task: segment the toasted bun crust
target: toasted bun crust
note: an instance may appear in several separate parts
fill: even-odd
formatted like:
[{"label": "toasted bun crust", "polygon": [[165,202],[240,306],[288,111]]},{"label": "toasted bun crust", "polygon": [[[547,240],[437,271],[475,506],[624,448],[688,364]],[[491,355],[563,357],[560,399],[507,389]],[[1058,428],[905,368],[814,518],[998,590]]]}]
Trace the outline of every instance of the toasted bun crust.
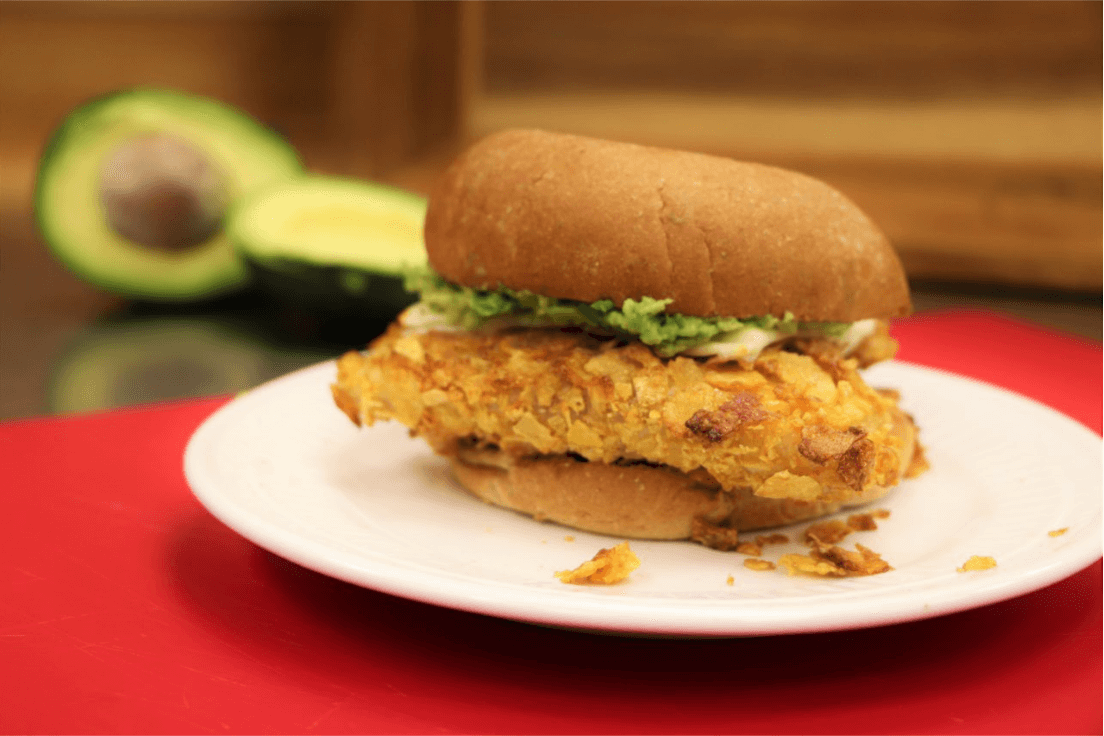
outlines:
[{"label": "toasted bun crust", "polygon": [[693,315],[745,317],[792,312],[797,319],[849,322],[867,318],[887,319],[907,314],[911,309],[906,279],[900,261],[883,233],[847,197],[820,181],[783,169],[711,156],[532,130],[510,130],[486,137],[456,160],[432,191],[425,224],[425,240],[431,266],[446,279],[474,288],[510,288],[581,301],[672,298],[668,311]]}]

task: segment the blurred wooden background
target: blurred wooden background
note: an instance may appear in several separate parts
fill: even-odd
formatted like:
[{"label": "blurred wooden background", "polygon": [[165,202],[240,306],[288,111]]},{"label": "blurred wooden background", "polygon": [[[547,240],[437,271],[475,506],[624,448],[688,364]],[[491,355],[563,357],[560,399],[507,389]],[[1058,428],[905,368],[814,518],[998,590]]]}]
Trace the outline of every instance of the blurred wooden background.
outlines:
[{"label": "blurred wooden background", "polygon": [[[455,2],[103,2],[0,2],[0,419],[67,409],[50,396],[50,375],[88,354],[115,315],[132,313],[132,304],[83,283],[51,259],[33,228],[32,186],[39,155],[52,129],[72,107],[104,92],[135,85],[174,87],[236,104],[286,135],[314,170],[379,179],[423,193],[457,150],[478,136],[508,126],[534,126],[710,152],[790,167],[821,177],[845,191],[885,229],[903,257],[919,310],[959,305],[990,307],[1100,340],[1102,153],[1102,3],[1093,1],[941,2]],[[255,381],[295,367],[288,354],[248,346],[264,363]],[[165,377],[146,399],[180,396],[181,387]],[[215,369],[227,361],[224,350],[212,347],[205,366]],[[331,348],[291,356],[302,363],[325,356]],[[111,367],[121,384],[134,383],[121,364]],[[207,316],[225,324],[226,311]]]},{"label": "blurred wooden background", "polygon": [[888,231],[913,277],[1093,291],[1101,287],[1101,2],[825,2],[433,2],[429,3],[97,2],[3,3],[0,31],[0,143],[5,207],[25,207],[40,144],[69,108],[103,91],[135,84],[165,85],[210,95],[240,106],[287,134],[313,169],[381,178],[424,190],[440,166],[465,141],[503,126],[528,125],[697,149],[788,166],[822,177],[847,192]]}]

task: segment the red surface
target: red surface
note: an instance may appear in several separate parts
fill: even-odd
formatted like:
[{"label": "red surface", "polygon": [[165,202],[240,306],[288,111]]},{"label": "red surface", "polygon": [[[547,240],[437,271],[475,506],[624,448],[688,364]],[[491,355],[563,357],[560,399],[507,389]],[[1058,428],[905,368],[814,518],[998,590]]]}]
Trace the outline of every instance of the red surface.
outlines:
[{"label": "red surface", "polygon": [[[7,503],[0,533],[0,733],[19,733],[831,733],[1101,733],[1101,562],[1060,583],[1010,601],[935,619],[853,632],[713,641],[630,639],[552,630],[418,604],[335,581],[266,553],[218,523],[191,496],[181,471],[184,442],[225,398],[85,416],[0,424],[0,473]],[[1099,432],[1101,424],[1101,346],[980,312],[913,317],[895,326],[905,360],[942,367],[1015,388],[1063,410]]]}]

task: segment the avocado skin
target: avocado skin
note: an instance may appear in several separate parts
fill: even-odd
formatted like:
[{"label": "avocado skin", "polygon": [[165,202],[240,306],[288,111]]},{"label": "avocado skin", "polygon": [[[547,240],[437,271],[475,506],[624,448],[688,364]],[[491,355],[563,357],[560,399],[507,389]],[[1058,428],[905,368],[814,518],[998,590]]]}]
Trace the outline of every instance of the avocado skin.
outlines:
[{"label": "avocado skin", "polygon": [[[88,260],[80,255],[81,243],[61,232],[55,214],[49,206],[48,187],[62,174],[55,170],[60,160],[70,147],[82,143],[102,125],[101,118],[105,112],[131,101],[161,106],[166,111],[192,108],[206,112],[214,120],[233,120],[236,126],[247,131],[252,140],[278,153],[272,160],[269,181],[300,176],[306,171],[298,152],[280,135],[239,109],[217,100],[170,89],[147,87],[130,87],[96,96],[72,110],[53,131],[43,147],[33,191],[34,221],[39,233],[54,257],[74,275],[100,288],[124,297],[155,302],[181,302],[204,301],[245,289],[249,284],[248,270],[237,256],[227,260],[204,279],[184,286],[150,277],[136,279],[117,269],[90,268]],[[221,230],[206,243],[218,238],[226,239]],[[226,241],[224,248],[233,255],[233,247]],[[94,189],[88,192],[90,197],[99,197]],[[166,273],[173,267],[167,264]]]},{"label": "avocado skin", "polygon": [[393,319],[401,310],[417,301],[417,295],[405,290],[402,277],[343,266],[314,264],[305,261],[275,260],[264,261],[247,257],[246,262],[253,285],[277,301],[325,318],[373,317],[388,320]]}]

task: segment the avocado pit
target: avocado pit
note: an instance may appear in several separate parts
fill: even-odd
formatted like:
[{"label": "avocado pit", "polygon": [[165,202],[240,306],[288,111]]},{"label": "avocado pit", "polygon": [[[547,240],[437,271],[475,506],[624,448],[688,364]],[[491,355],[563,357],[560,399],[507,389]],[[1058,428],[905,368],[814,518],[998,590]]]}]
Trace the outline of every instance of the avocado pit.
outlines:
[{"label": "avocado pit", "polygon": [[148,248],[171,252],[186,251],[202,244],[220,231],[230,198],[225,174],[198,148],[182,138],[162,133],[148,133],[128,140],[116,147],[106,158],[100,172],[100,198],[109,226],[123,238]]}]

